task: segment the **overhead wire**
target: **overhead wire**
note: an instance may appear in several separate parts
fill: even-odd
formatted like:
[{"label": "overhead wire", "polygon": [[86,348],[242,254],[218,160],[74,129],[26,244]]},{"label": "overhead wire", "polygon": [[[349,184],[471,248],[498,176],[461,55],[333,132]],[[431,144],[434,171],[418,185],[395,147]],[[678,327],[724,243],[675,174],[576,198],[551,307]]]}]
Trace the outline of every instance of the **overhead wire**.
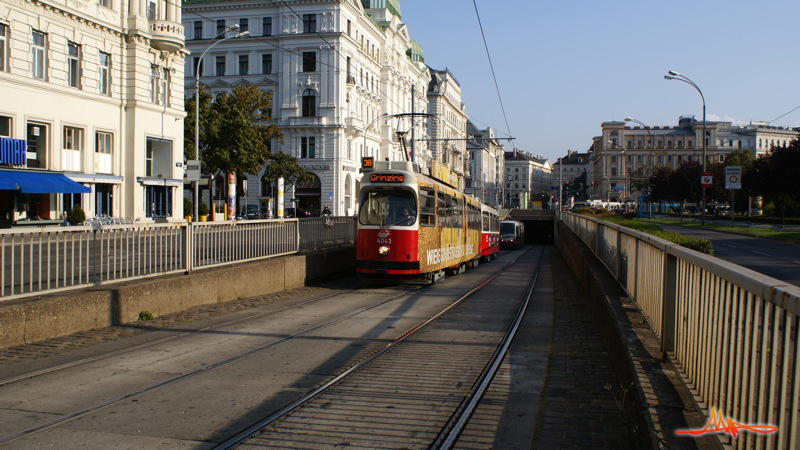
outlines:
[{"label": "overhead wire", "polygon": [[[500,92],[496,76],[486,38],[479,12],[477,7],[476,0],[473,0],[474,8],[480,29],[484,45],[491,70],[496,90],[504,119],[508,132],[508,136],[511,137],[511,132],[506,113]],[[512,148],[516,148],[512,140]]]},{"label": "overhead wire", "polygon": [[797,110],[800,109],[800,106],[796,107],[784,114],[768,122],[769,123],[775,122],[776,121]]}]

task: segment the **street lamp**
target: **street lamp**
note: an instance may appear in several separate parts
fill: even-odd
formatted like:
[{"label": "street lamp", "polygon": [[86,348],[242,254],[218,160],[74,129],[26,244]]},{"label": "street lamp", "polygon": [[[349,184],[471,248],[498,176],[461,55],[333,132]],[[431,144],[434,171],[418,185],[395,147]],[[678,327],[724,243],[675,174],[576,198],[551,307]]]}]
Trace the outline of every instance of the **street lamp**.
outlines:
[{"label": "street lamp", "polygon": [[[227,40],[243,36],[248,35],[249,31],[238,33],[240,26],[237,24],[233,24],[222,32],[216,35],[212,40],[229,32],[237,32],[237,34],[224,38],[212,44],[205,49],[198,60],[195,70],[195,75],[196,91],[195,102],[196,106],[195,111],[195,158],[199,163],[199,120],[200,116],[199,112],[200,96],[200,69],[202,66],[202,61],[206,53],[213,47],[218,44]],[[193,181],[194,211],[194,222],[198,221],[199,203],[198,181]]]},{"label": "street lamp", "polygon": [[[642,122],[634,118],[626,117],[624,122],[633,122],[642,126],[648,134],[650,151],[649,172],[649,178],[652,178],[653,173],[654,157],[654,144],[652,135],[650,131],[649,127]],[[649,198],[649,218],[652,219],[652,198]],[[650,184],[650,179],[648,179],[648,197],[651,193]]]},{"label": "street lamp", "polygon": [[[667,75],[663,77],[668,80],[676,80],[684,82],[695,88],[701,96],[702,104],[702,115],[703,119],[702,132],[702,170],[704,174],[706,170],[706,106],[703,94],[701,90],[696,83],[695,83],[687,77],[672,70],[669,70]],[[701,225],[705,225],[705,212],[706,190],[705,186],[702,187],[701,208]]]},{"label": "street lamp", "polygon": [[[628,177],[626,155],[626,149],[625,147],[614,142],[610,140],[607,142],[612,145],[612,148],[619,148],[622,156],[623,162],[624,182],[623,186],[625,195],[626,198],[630,196],[628,189]],[[625,201],[625,210],[627,210],[627,201]],[[610,185],[610,180],[609,177],[609,184]],[[610,191],[611,187],[609,186],[609,189]]]}]

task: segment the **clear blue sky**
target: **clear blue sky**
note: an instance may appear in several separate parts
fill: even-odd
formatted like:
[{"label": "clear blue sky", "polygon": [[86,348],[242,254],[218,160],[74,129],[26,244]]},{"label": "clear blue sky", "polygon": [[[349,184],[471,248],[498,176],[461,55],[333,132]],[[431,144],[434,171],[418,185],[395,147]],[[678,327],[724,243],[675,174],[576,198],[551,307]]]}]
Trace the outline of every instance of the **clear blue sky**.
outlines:
[{"label": "clear blue sky", "polygon": [[[634,117],[651,126],[675,126],[680,115],[703,116],[700,95],[688,84],[662,78],[670,68],[688,77],[700,86],[706,99],[708,120],[728,120],[738,123],[770,121],[800,105],[800,59],[797,55],[799,40],[800,0],[731,1],[630,1],[565,0],[553,1],[509,0],[476,0],[509,124],[517,148],[554,160],[569,150],[587,151],[602,122]],[[400,0],[403,21],[409,26],[411,37],[422,45],[427,65],[437,69],[449,68],[461,84],[468,115],[480,127],[487,125],[507,133],[472,0]],[[800,109],[772,123],[777,126],[800,126]]]}]

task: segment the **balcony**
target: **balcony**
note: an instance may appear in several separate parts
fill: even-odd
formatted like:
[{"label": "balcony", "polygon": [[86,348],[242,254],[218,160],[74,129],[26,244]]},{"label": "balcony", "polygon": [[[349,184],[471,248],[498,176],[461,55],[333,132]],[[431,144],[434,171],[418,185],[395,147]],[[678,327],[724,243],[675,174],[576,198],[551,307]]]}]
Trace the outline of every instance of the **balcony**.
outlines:
[{"label": "balcony", "polygon": [[170,52],[174,52],[184,47],[184,27],[179,23],[163,20],[149,20],[149,29],[151,36],[151,45],[154,49]]},{"label": "balcony", "polygon": [[345,119],[346,126],[350,132],[364,132],[364,122],[359,118],[351,117]]},{"label": "balcony", "polygon": [[326,125],[327,121],[327,117],[288,117],[288,126],[322,126]]}]

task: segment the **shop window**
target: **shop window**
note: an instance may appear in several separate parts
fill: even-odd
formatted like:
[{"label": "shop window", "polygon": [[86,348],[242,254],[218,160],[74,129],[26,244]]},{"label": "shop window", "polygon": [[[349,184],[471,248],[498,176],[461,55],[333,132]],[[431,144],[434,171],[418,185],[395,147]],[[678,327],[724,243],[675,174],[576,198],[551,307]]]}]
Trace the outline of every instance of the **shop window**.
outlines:
[{"label": "shop window", "polygon": [[172,188],[167,186],[145,186],[145,194],[144,198],[145,202],[145,211],[146,217],[155,218],[160,218],[171,217],[172,207]]}]

